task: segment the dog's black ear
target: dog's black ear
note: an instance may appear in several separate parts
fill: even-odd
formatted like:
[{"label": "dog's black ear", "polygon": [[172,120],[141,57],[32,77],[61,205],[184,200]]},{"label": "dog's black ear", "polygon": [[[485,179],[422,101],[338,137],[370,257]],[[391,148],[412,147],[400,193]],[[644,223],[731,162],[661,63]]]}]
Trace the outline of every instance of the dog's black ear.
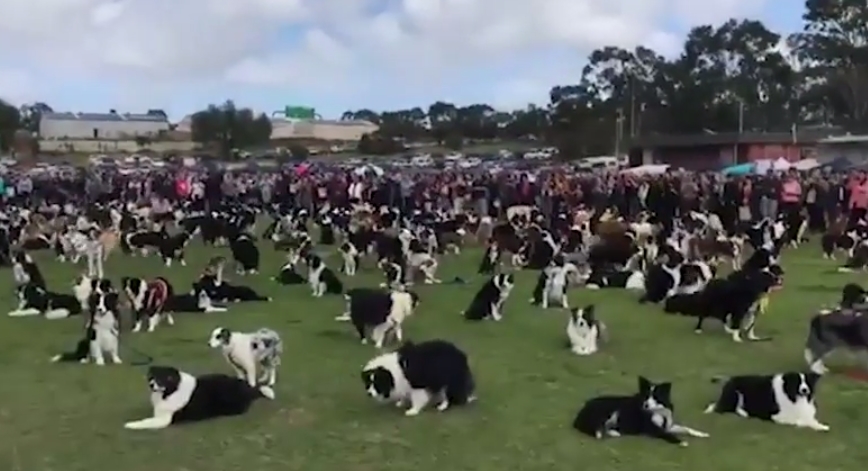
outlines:
[{"label": "dog's black ear", "polygon": [[594,323],[596,321],[595,310],[595,304],[591,304],[583,308],[583,314],[586,321],[590,324]]},{"label": "dog's black ear", "polygon": [[654,387],[655,393],[659,395],[659,397],[667,399],[667,400],[671,398],[672,382],[666,382],[657,385]]},{"label": "dog's black ear", "polygon": [[812,372],[806,372],[805,375],[805,379],[807,384],[810,388],[812,392],[814,391],[817,383],[822,375]]},{"label": "dog's black ear", "polygon": [[639,376],[638,379],[639,391],[643,393],[647,393],[651,388],[653,383],[643,376]]},{"label": "dog's black ear", "polygon": [[580,309],[578,308],[571,308],[570,311],[570,317],[572,322],[574,323],[578,321]]}]

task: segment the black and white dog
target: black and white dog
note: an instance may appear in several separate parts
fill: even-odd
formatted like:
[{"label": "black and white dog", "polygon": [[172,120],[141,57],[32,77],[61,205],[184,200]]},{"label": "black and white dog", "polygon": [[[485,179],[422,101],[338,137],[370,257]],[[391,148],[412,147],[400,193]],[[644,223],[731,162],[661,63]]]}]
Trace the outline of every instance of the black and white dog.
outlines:
[{"label": "black and white dog", "polygon": [[597,352],[600,346],[607,338],[607,329],[604,323],[597,319],[595,305],[589,305],[581,309],[577,308],[571,309],[569,319],[566,330],[572,353],[579,355],[589,355]]},{"label": "black and white dog", "polygon": [[335,319],[342,321],[349,320],[353,325],[362,343],[367,343],[368,338],[365,330],[370,330],[371,339],[377,348],[382,348],[389,333],[393,333],[398,343],[403,341],[402,325],[406,318],[412,315],[419,302],[418,294],[412,292],[402,291],[389,291],[367,288],[356,288],[346,292],[345,297],[347,305],[345,313]]},{"label": "black and white dog", "polygon": [[718,399],[706,408],[705,413],[732,413],[747,418],[753,418],[820,431],[828,431],[830,427],[819,422],[816,417],[815,391],[820,375],[813,373],[790,372],[771,375],[757,375],[735,376],[726,379]]},{"label": "black and white dog", "polygon": [[166,267],[171,267],[173,261],[178,262],[181,266],[186,266],[184,251],[190,239],[190,234],[183,231],[175,235],[167,237],[162,240],[158,248],[160,255],[163,260]]},{"label": "black and white dog", "polygon": [[306,278],[296,271],[296,265],[290,256],[281,268],[277,276],[273,277],[274,280],[283,285],[292,285],[303,284],[307,282]]},{"label": "black and white dog", "polygon": [[709,434],[674,423],[674,408],[671,398],[671,383],[663,383],[655,384],[643,377],[639,377],[639,391],[631,396],[601,396],[590,399],[582,407],[573,420],[573,428],[585,434],[598,439],[628,435],[641,435],[661,439],[673,444],[688,446],[679,436],[683,434],[700,438],[707,438]]},{"label": "black and white dog", "polygon": [[166,309],[168,302],[174,295],[174,290],[170,283],[164,277],[157,277],[149,281],[141,278],[129,277],[123,277],[120,282],[123,291],[130,303],[134,321],[133,332],[139,332],[142,328],[145,321],[147,321],[147,332],[153,332],[163,317],[169,325],[174,325],[174,319],[171,312]]},{"label": "black and white dog", "polygon": [[67,294],[50,292],[35,284],[29,283],[18,288],[17,292],[19,301],[18,308],[8,313],[9,317],[20,317],[42,315],[49,320],[66,318],[72,316],[81,314],[83,310],[82,305],[75,296]]},{"label": "black and white dog", "polygon": [[360,262],[360,253],[354,244],[350,241],[344,241],[339,248],[339,252],[342,258],[342,272],[348,276],[355,276]]},{"label": "black and white dog", "polygon": [[98,366],[105,365],[106,353],[114,364],[122,364],[119,354],[119,327],[118,295],[112,291],[107,293],[93,293],[89,303],[89,320],[85,330],[84,336],[77,344],[73,351],[60,354],[53,357],[51,362],[73,362],[88,363],[91,359]]},{"label": "black and white dog", "polygon": [[276,384],[277,372],[283,350],[281,338],[274,330],[262,328],[254,332],[237,332],[221,327],[217,327],[212,331],[209,341],[209,347],[216,349],[220,349],[225,359],[235,371],[238,377],[244,380],[252,387],[256,387],[260,384],[265,384],[272,387]]},{"label": "black and white dog", "polygon": [[514,285],[514,278],[512,274],[505,274],[501,273],[494,276],[485,283],[477,292],[471,302],[470,306],[463,312],[463,316],[468,320],[480,320],[489,319],[497,321],[502,320],[502,313],[503,305],[511,292]]},{"label": "black and white dog", "polygon": [[396,351],[375,357],[364,366],[361,376],[367,395],[380,401],[396,403],[399,407],[410,406],[405,412],[406,417],[418,415],[430,402],[434,401],[438,410],[442,412],[455,405],[463,405],[474,401],[475,384],[466,354],[452,343],[441,340],[431,340],[415,344],[408,341]]},{"label": "black and white dog", "polygon": [[[811,371],[817,374],[825,374],[828,370],[823,361],[824,358],[837,349],[844,349],[854,352],[862,359],[863,364],[868,356],[868,316],[859,308],[865,305],[852,304],[851,307],[845,307],[829,311],[822,311],[811,318],[804,353],[804,358]],[[845,297],[845,302],[851,303]]]},{"label": "black and white dog", "polygon": [[197,377],[172,367],[160,366],[151,366],[147,373],[153,416],[140,420],[125,423],[124,428],[133,430],[162,429],[174,424],[201,421],[223,416],[234,416],[246,413],[254,401],[260,398],[274,399],[274,392],[269,386],[251,387],[245,380],[222,374],[210,374]]},{"label": "black and white dog", "polygon": [[545,309],[549,307],[550,303],[559,303],[563,309],[568,309],[569,305],[567,293],[571,278],[577,277],[579,273],[578,269],[574,263],[566,262],[567,263],[555,264],[546,268],[540,272],[531,302]]},{"label": "black and white dog", "polygon": [[331,270],[319,256],[313,253],[310,253],[306,256],[305,261],[308,267],[308,282],[311,286],[313,297],[321,297],[327,294],[341,294],[343,291],[343,284],[333,271]]},{"label": "black and white dog", "polygon": [[254,274],[258,272],[260,261],[260,253],[252,236],[245,233],[241,233],[230,242],[230,250],[236,263],[237,271],[240,274]]}]

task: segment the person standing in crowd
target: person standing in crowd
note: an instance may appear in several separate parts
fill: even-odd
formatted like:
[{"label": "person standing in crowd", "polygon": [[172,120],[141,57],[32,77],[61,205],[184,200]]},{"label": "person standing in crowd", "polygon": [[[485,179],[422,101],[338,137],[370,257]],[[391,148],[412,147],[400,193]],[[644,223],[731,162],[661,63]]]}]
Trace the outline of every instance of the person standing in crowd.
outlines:
[{"label": "person standing in crowd", "polygon": [[849,221],[848,226],[855,226],[859,220],[864,220],[868,209],[868,181],[866,181],[866,176],[864,172],[860,171],[851,180],[849,186],[849,193],[850,195],[848,207],[849,213]]},{"label": "person standing in crowd", "polygon": [[800,224],[802,205],[802,186],[799,180],[798,175],[795,171],[791,171],[781,180],[779,197],[780,203],[779,210],[784,217],[787,224],[792,226]]}]

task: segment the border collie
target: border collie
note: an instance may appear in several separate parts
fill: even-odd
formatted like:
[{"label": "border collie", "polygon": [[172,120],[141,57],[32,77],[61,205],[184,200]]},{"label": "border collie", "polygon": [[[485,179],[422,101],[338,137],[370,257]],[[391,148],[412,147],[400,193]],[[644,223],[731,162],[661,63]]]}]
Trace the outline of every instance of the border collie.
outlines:
[{"label": "border collie", "polygon": [[181,232],[173,236],[166,237],[159,245],[159,251],[160,255],[163,260],[166,267],[171,267],[173,260],[178,262],[181,266],[186,266],[184,251],[191,237],[189,233],[185,232]]},{"label": "border collie", "polygon": [[387,287],[395,289],[402,287],[405,281],[403,264],[402,263],[391,258],[383,258],[378,263],[379,268],[382,270],[385,281],[379,285],[382,287]]},{"label": "border collie", "polygon": [[75,297],[80,303],[83,310],[87,310],[91,296],[96,293],[106,293],[115,292],[111,280],[90,277],[85,271],[77,280],[73,287],[73,293]]},{"label": "border collie", "polygon": [[248,286],[231,284],[212,274],[203,274],[195,284],[200,289],[207,291],[210,298],[219,302],[243,302],[260,301],[269,302],[273,299],[260,294]]},{"label": "border collie", "polygon": [[174,295],[174,290],[170,283],[164,278],[158,277],[150,281],[139,278],[123,277],[121,281],[122,288],[130,303],[134,321],[132,332],[139,332],[145,320],[147,320],[147,332],[153,332],[164,316],[168,325],[174,325],[174,319],[170,311],[166,309],[168,302]]},{"label": "border collie", "polygon": [[134,250],[138,250],[142,256],[147,256],[151,248],[159,250],[163,242],[166,237],[166,233],[161,229],[158,231],[137,231],[124,234],[121,238],[121,248],[123,253],[130,254],[135,254]]},{"label": "border collie", "polygon": [[494,273],[496,268],[498,265],[501,257],[501,253],[496,242],[491,242],[487,247],[480,263],[477,273],[480,274],[490,275]]},{"label": "border collie", "polygon": [[234,370],[239,378],[245,380],[252,387],[257,387],[258,384],[275,385],[277,376],[277,368],[280,364],[283,347],[280,335],[270,329],[262,328],[254,332],[237,332],[221,327],[217,327],[212,331],[209,341],[209,347],[216,349],[220,349],[225,359]]},{"label": "border collie", "polygon": [[820,375],[813,373],[789,372],[771,375],[750,375],[729,377],[725,381],[718,399],[706,408],[705,413],[733,413],[741,417],[758,419],[820,431],[829,431],[830,427],[819,422],[816,418],[817,411],[814,399],[816,388]]},{"label": "border collie", "polygon": [[348,276],[355,276],[360,260],[360,253],[354,244],[349,241],[344,241],[339,248],[339,252],[342,258],[342,265],[341,272]]},{"label": "border collie", "polygon": [[83,310],[80,302],[72,295],[50,292],[41,287],[30,283],[18,288],[17,292],[19,301],[19,304],[17,309],[8,313],[9,317],[17,317],[34,316],[42,314],[45,318],[50,320],[66,318],[72,316],[81,314]]},{"label": "border collie", "polygon": [[125,423],[124,428],[133,430],[154,429],[161,429],[174,424],[201,421],[223,416],[236,416],[246,413],[254,401],[260,398],[274,399],[274,391],[268,386],[253,388],[243,380],[223,374],[210,374],[197,377],[172,367],[160,366],[150,366],[147,375],[153,412],[153,417]]},{"label": "border collie", "polygon": [[633,396],[599,396],[586,401],[573,420],[573,428],[585,434],[598,439],[609,437],[619,437],[623,435],[641,435],[664,440],[670,443],[687,447],[687,443],[678,436],[684,434],[699,438],[708,438],[709,434],[674,423],[674,408],[671,398],[671,382],[655,384],[640,375],[638,381],[639,391]]},{"label": "border collie", "polygon": [[[697,323],[694,330],[698,333],[702,332],[705,319],[711,317],[719,320],[724,323],[725,331],[732,336],[733,341],[742,342],[741,331],[746,329],[748,340],[758,340],[753,331],[755,324],[758,301],[781,282],[780,267],[775,265],[771,268],[757,271],[740,271],[731,273],[726,279],[712,279],[700,294],[701,302],[696,311]],[[747,328],[744,320],[748,320]]]},{"label": "border collie", "polygon": [[173,296],[167,300],[166,306],[164,308],[164,312],[183,313],[201,313],[224,312],[228,311],[228,307],[215,305],[206,290],[198,289],[194,286],[193,292]]},{"label": "border collie", "polygon": [[503,305],[511,292],[514,285],[514,278],[512,274],[505,274],[501,273],[493,276],[484,284],[479,289],[472,300],[470,305],[462,314],[468,320],[476,320],[491,319],[497,321],[502,320],[502,311]]},{"label": "border collie", "polygon": [[293,261],[291,256],[288,256],[285,264],[281,267],[277,276],[273,277],[273,280],[283,285],[294,285],[303,284],[307,282],[306,278],[297,272],[296,265]]},{"label": "border collie", "polygon": [[229,246],[233,258],[236,264],[238,274],[253,274],[257,273],[260,263],[260,252],[254,241],[253,237],[246,233],[242,233],[233,239]]},{"label": "border collie", "polygon": [[88,324],[85,329],[85,335],[77,344],[73,351],[60,354],[53,357],[51,362],[73,362],[88,363],[89,360],[93,360],[95,364],[101,366],[105,365],[105,353],[109,356],[114,364],[122,364],[119,354],[119,333],[118,298],[117,293],[111,293],[94,293],[90,300],[89,310],[90,314]]},{"label": "border collie", "polygon": [[560,303],[562,308],[569,309],[569,303],[567,293],[569,287],[570,275],[578,276],[578,268],[572,263],[565,263],[562,265],[551,266],[541,271],[541,279],[538,279],[537,286],[540,289],[535,289],[535,299],[538,291],[539,299],[539,305],[546,310],[551,302]]},{"label": "border collie", "polygon": [[592,304],[580,309],[576,308],[571,309],[566,331],[572,352],[578,355],[589,355],[597,352],[600,345],[606,340],[607,330],[606,325],[597,319],[596,314],[595,306]]},{"label": "border collie", "polygon": [[[862,311],[853,309],[853,305],[830,311],[822,311],[811,318],[804,353],[804,358],[811,371],[817,374],[825,374],[828,370],[823,361],[829,354],[838,349],[845,349],[855,353],[860,357],[868,356],[868,317]],[[848,299],[848,303],[853,301]]]},{"label": "border collie", "polygon": [[324,262],[317,254],[309,253],[305,260],[308,267],[308,282],[311,286],[313,297],[323,297],[326,293],[333,294],[341,294],[343,291],[343,284],[333,271]]},{"label": "border collie", "polygon": [[398,407],[411,406],[405,412],[406,417],[418,415],[432,400],[436,402],[438,411],[446,411],[450,406],[467,404],[474,401],[475,384],[466,354],[452,343],[442,340],[431,340],[416,344],[407,342],[396,351],[377,356],[366,364],[361,373],[362,382],[368,395],[382,402],[396,403]]},{"label": "border collie", "polygon": [[347,304],[346,312],[335,320],[347,320],[351,321],[362,343],[367,343],[368,339],[365,331],[370,329],[370,336],[376,348],[382,348],[389,333],[393,333],[398,343],[403,341],[402,325],[406,318],[413,314],[415,309],[418,305],[419,299],[416,293],[404,291],[385,291],[367,288],[357,288],[344,293]]},{"label": "border collie", "polygon": [[13,257],[13,276],[17,286],[21,286],[29,284],[45,289],[47,286],[44,278],[38,266],[29,254],[25,252],[17,252]]}]

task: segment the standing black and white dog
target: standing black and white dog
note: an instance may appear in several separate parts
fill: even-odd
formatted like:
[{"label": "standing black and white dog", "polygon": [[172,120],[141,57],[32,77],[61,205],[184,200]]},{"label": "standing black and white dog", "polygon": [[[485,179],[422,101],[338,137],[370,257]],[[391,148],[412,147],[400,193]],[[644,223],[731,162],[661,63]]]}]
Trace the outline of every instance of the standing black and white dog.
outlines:
[{"label": "standing black and white dog", "polygon": [[568,309],[569,305],[567,293],[569,286],[571,277],[577,277],[579,272],[575,264],[566,261],[566,263],[554,264],[542,270],[538,278],[533,297],[532,304],[537,304],[546,310],[552,302],[560,304],[562,308]]},{"label": "standing black and white dog", "polygon": [[260,252],[252,236],[245,233],[239,233],[230,243],[230,250],[236,263],[236,270],[238,274],[255,274],[258,270],[260,262]]},{"label": "standing black and white dog", "polygon": [[700,438],[708,438],[708,434],[673,422],[674,406],[671,399],[671,383],[653,383],[643,377],[639,377],[639,391],[631,396],[601,396],[590,399],[582,407],[573,420],[573,428],[592,437],[599,439],[610,437],[619,437],[623,435],[641,435],[661,439],[673,444],[687,446],[687,442],[683,441],[678,435],[684,434]]},{"label": "standing black and white dog", "polygon": [[813,373],[790,372],[771,375],[756,375],[736,376],[726,379],[718,399],[706,408],[705,413],[732,413],[747,418],[753,418],[820,431],[828,431],[830,427],[819,422],[816,418],[815,391],[820,375]]},{"label": "standing black and white dog", "polygon": [[398,342],[403,342],[403,333],[402,326],[407,317],[412,315],[419,301],[418,295],[412,292],[402,291],[389,291],[367,288],[356,288],[348,291],[345,295],[347,305],[346,312],[335,320],[346,321],[351,321],[362,343],[367,343],[368,338],[365,330],[370,330],[371,339],[377,348],[382,348],[388,334],[392,332]]},{"label": "standing black and white dog", "polygon": [[169,282],[165,278],[157,277],[150,281],[141,278],[123,277],[121,281],[121,286],[131,305],[134,319],[133,332],[139,332],[143,326],[143,322],[147,321],[147,332],[153,332],[164,316],[169,325],[174,325],[174,319],[171,312],[166,309],[168,302],[174,295],[174,290]]},{"label": "standing black and white dog", "polygon": [[605,325],[596,316],[596,310],[594,305],[589,305],[581,309],[576,308],[571,309],[569,319],[566,330],[572,353],[579,355],[589,355],[597,352],[601,343],[606,339],[607,330]]},{"label": "standing black and white dog", "polygon": [[502,308],[514,285],[514,278],[512,274],[496,274],[484,284],[475,295],[470,305],[463,313],[464,317],[468,320],[476,320],[491,319],[497,321],[502,320]]},{"label": "standing black and white dog", "polygon": [[804,358],[811,371],[817,374],[825,374],[828,370],[823,361],[824,358],[837,349],[845,349],[855,353],[865,362],[868,357],[868,316],[861,310],[849,307],[828,311],[822,311],[811,318],[804,353]]},{"label": "standing black and white dog", "polygon": [[408,341],[396,351],[375,357],[364,366],[361,375],[366,392],[371,397],[383,402],[396,403],[400,408],[408,404],[410,408],[405,411],[406,416],[417,416],[430,402],[434,401],[438,410],[443,411],[454,405],[462,405],[474,401],[475,384],[466,354],[452,343],[441,340],[431,340],[415,344]]},{"label": "standing black and white dog", "polygon": [[220,349],[225,359],[235,371],[239,378],[244,379],[252,388],[262,383],[272,387],[276,383],[277,371],[283,351],[281,337],[274,331],[265,327],[254,332],[237,332],[221,327],[216,327],[212,332],[208,343],[211,348]]},{"label": "standing black and white dog", "polygon": [[234,416],[246,413],[254,401],[260,398],[274,399],[274,392],[269,386],[251,387],[245,380],[221,374],[210,374],[197,377],[172,367],[160,366],[151,366],[147,373],[153,416],[140,420],[125,423],[124,428],[133,430],[154,429],[161,429],[173,424],[201,421],[223,416]]}]

